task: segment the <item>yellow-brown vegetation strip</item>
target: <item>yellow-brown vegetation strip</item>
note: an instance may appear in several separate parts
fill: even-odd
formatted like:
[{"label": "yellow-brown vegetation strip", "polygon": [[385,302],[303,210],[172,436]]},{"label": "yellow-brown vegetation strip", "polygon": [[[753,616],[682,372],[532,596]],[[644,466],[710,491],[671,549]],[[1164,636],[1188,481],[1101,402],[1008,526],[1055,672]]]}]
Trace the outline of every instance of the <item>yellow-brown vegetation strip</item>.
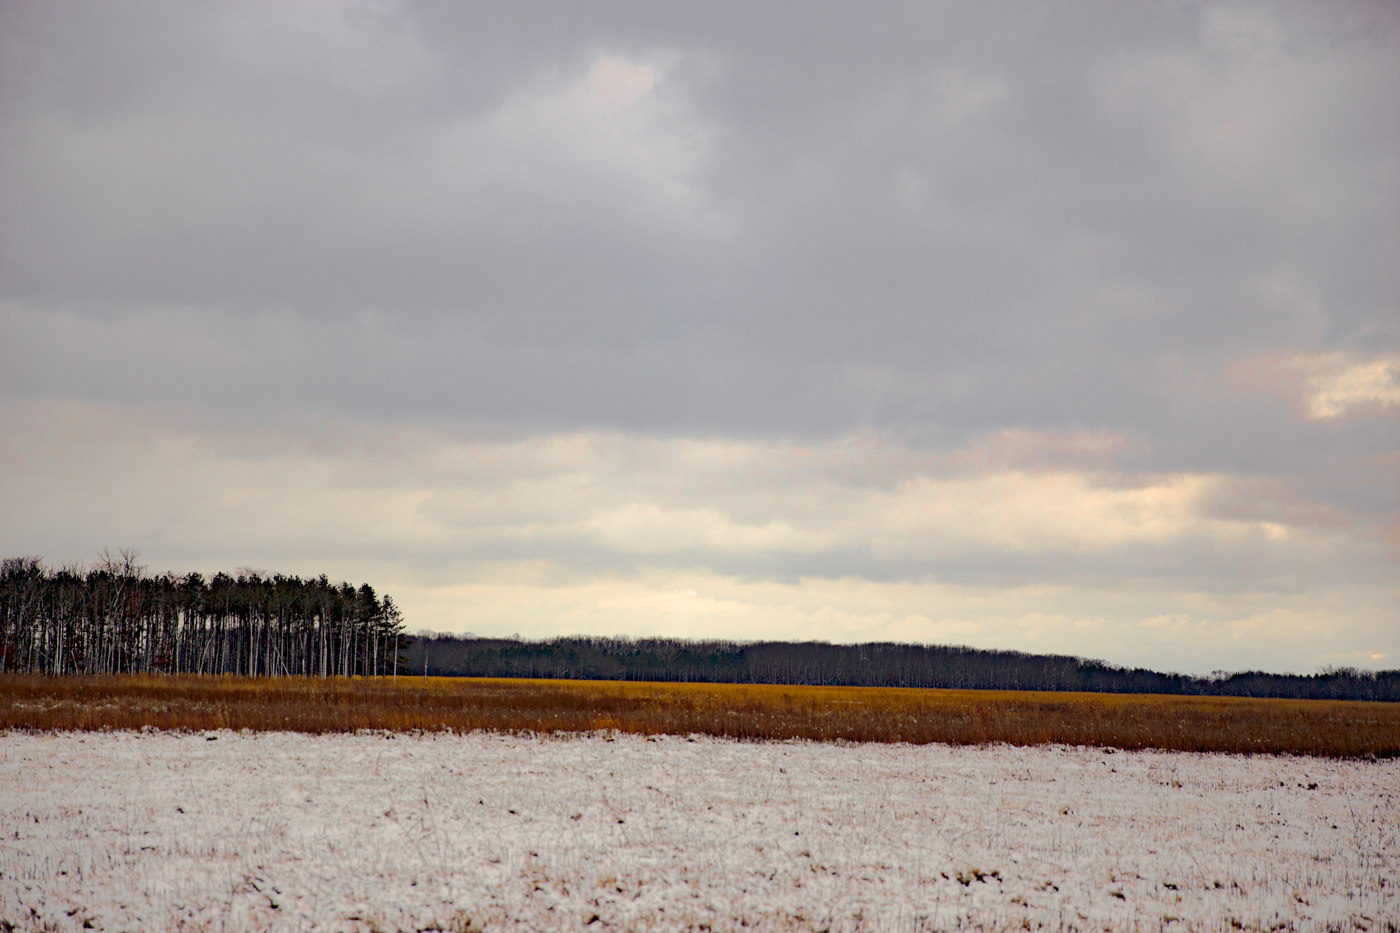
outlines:
[{"label": "yellow-brown vegetation strip", "polygon": [[216,729],[326,733],[366,730],[490,730],[516,732],[585,732],[608,730],[646,734],[703,734],[744,739],[806,739],[830,741],[1029,745],[1055,743],[1136,749],[1299,754],[1341,757],[1400,756],[1400,704],[1389,703],[1073,693],[443,678],[390,680],[171,676],[51,677],[0,675],[0,728],[49,730]]}]

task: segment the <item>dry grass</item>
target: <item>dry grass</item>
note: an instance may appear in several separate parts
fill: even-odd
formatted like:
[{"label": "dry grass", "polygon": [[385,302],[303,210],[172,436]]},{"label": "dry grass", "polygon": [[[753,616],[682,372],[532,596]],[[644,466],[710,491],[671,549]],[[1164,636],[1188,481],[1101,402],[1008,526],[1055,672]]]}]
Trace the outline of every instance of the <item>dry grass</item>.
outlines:
[{"label": "dry grass", "polygon": [[166,676],[50,677],[0,676],[0,728],[52,730],[156,729],[219,729],[320,733],[365,730],[489,730],[519,732],[587,732],[607,730],[646,734],[703,734],[745,739],[791,739],[968,744],[1003,742],[1018,745],[1056,743],[1136,749],[1299,754],[1339,757],[1400,756],[1400,704],[1387,703],[1068,693],[445,678],[388,680]]}]

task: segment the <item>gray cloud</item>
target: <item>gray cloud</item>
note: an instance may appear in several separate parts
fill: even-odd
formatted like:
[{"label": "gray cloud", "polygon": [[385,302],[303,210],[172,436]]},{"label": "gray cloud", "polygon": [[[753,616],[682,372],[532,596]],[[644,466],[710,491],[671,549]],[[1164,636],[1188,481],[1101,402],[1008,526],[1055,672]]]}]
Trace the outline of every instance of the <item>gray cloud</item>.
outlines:
[{"label": "gray cloud", "polygon": [[[399,393],[373,393],[400,416],[449,391],[439,365],[413,366],[424,344],[452,348],[499,393],[468,381],[443,413],[451,416],[743,431],[1125,422],[1161,418],[1172,401],[1162,365],[1207,372],[1229,357],[1283,347],[1394,349],[1397,119],[1393,104],[1400,19],[1382,5],[1323,12],[1295,6],[1086,7],[1049,14],[1033,7],[829,8],[795,19],[779,8],[540,10],[282,5],[112,10],[46,5],[12,6],[7,18],[3,259],[6,298],[17,307],[126,318],[153,307],[220,318],[235,352],[263,357],[258,314],[282,315],[307,334],[295,353],[319,369],[316,382],[360,383],[364,355],[388,351]],[[587,101],[589,70],[607,56],[656,70],[656,84],[632,102]],[[315,394],[286,377],[274,387],[279,400],[318,404]],[[755,406],[705,383],[718,366]],[[385,334],[353,325],[365,311],[380,315]],[[343,346],[320,354],[319,323]],[[337,377],[332,359],[348,355],[357,373]]]}]

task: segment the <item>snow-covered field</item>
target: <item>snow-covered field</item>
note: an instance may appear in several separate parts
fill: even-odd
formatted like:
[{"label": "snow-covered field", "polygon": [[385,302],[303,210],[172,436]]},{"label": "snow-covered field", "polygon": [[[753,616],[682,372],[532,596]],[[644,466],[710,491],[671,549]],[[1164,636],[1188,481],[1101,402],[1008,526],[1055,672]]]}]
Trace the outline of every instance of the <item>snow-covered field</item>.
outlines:
[{"label": "snow-covered field", "polygon": [[0,913],[11,929],[104,930],[813,929],[1396,929],[1400,924],[1400,763],[1159,753],[1106,753],[1098,749],[740,743],[706,738],[302,735],[300,734],[0,734]]}]

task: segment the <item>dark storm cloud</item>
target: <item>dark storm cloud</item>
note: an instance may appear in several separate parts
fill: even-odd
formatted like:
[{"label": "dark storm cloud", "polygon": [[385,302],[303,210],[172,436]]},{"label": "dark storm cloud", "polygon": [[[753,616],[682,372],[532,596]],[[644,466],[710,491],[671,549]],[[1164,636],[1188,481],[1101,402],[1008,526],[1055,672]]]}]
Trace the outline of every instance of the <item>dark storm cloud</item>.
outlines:
[{"label": "dark storm cloud", "polygon": [[[600,427],[673,433],[807,436],[873,428],[936,447],[1007,426],[1108,428],[1145,438],[1143,468],[1321,473],[1314,446],[1376,447],[1376,429],[1306,425],[1272,395],[1213,391],[1219,372],[1236,358],[1292,352],[1396,351],[1399,19],[1391,5],[851,5],[558,5],[43,5],[6,6],[0,133],[0,266],[3,390],[13,394],[191,404],[236,419],[287,409],[330,410],[371,419],[493,423],[526,431]],[[1381,449],[1394,449],[1394,424],[1383,421]]]}]

